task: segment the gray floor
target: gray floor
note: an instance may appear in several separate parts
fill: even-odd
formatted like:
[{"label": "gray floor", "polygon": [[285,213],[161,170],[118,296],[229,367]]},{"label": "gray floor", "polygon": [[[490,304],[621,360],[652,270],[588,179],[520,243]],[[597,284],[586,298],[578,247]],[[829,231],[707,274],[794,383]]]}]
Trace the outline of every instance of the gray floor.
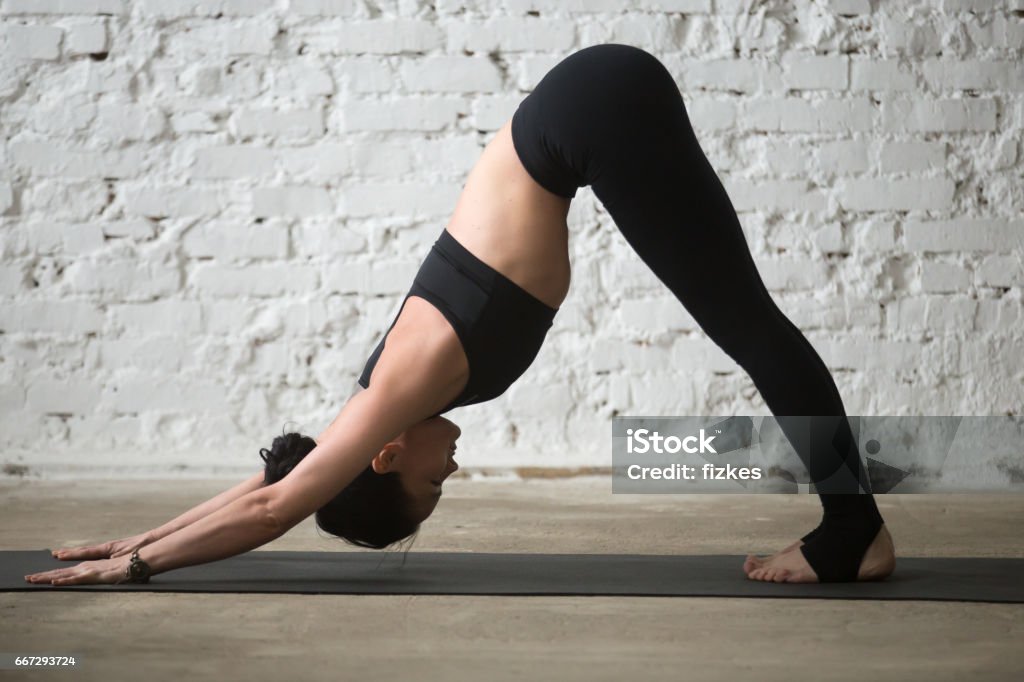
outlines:
[{"label": "gray floor", "polygon": [[[2,672],[3,679],[134,680],[141,676],[162,680],[184,673],[193,679],[303,680],[588,680],[603,679],[740,680],[1003,680],[1019,679],[1024,667],[1024,606],[962,603],[700,598],[385,596],[210,594],[76,594],[0,593],[0,652],[75,652],[82,657],[78,671]],[[451,479],[434,517],[424,525],[412,550],[465,550],[510,552],[769,553],[796,539],[817,522],[821,511],[816,497],[773,495],[612,496],[607,477],[514,481]],[[155,526],[229,486],[231,481],[69,483],[0,481],[0,547],[8,549],[48,548],[116,538]],[[900,556],[1024,556],[1024,495],[888,495],[877,497]],[[261,550],[348,550],[336,538],[320,537],[311,519]]]}]

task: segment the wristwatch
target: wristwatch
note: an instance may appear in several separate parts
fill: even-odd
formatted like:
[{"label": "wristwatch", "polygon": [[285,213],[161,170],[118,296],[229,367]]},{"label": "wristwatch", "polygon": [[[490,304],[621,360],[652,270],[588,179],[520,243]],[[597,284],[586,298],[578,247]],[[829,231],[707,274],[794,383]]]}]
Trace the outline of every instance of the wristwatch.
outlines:
[{"label": "wristwatch", "polygon": [[138,583],[148,583],[151,572],[149,564],[140,558],[138,554],[138,548],[130,556],[130,562],[126,569],[125,576],[125,582]]}]

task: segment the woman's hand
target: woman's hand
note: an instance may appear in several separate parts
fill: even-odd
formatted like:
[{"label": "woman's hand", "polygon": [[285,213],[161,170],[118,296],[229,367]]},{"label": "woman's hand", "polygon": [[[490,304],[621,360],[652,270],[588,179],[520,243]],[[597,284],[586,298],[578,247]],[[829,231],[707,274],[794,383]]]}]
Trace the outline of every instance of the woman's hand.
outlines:
[{"label": "woman's hand", "polygon": [[127,581],[126,570],[130,562],[130,557],[117,557],[117,558],[83,562],[75,566],[56,569],[34,574],[26,575],[25,580],[31,583],[39,583],[57,585],[95,584],[114,584]]},{"label": "woman's hand", "polygon": [[81,560],[115,558],[130,555],[133,551],[142,547],[153,541],[149,531],[138,535],[94,545],[76,548],[63,548],[52,551],[52,555],[56,558],[63,560]]}]

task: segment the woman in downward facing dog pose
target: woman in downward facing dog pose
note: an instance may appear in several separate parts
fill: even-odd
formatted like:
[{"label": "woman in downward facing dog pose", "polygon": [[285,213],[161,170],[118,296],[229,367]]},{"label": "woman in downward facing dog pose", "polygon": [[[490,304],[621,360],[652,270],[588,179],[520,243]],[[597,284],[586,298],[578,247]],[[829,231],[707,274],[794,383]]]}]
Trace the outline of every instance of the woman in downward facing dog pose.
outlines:
[{"label": "woman in downward facing dog pose", "polygon": [[[435,508],[445,478],[458,468],[452,457],[461,430],[441,413],[500,396],[534,361],[570,284],[566,215],[578,187],[590,186],[633,249],[686,308],[707,335],[747,372],[808,469],[824,508],[821,523],[801,539],[770,557],[749,556],[742,567],[750,579],[783,582],[832,582],[882,579],[895,565],[893,544],[872,496],[836,384],[814,348],[773,302],[757,271],[732,204],[699,145],[673,78],[659,60],[639,47],[604,43],[572,53],[549,71],[490,142],[469,175],[452,217],[426,256],[394,321],[367,361],[358,382],[366,389],[354,394],[318,440],[292,433],[276,438],[259,474],[153,531],[122,540],[55,553],[64,559],[102,559],[31,576],[32,581],[58,583],[144,581],[151,574],[235,555],[271,541],[314,512],[319,527],[361,547],[383,548],[412,535]],[[790,415],[831,415],[813,422],[809,438],[785,418]]]}]

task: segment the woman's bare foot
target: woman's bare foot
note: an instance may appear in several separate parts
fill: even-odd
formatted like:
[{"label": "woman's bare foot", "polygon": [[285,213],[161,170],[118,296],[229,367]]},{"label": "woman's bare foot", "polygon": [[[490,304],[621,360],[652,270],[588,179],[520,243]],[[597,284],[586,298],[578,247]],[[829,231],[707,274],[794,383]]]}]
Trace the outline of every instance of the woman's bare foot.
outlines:
[{"label": "woman's bare foot", "polygon": [[798,548],[804,544],[803,540],[798,540],[773,555],[765,556],[760,556],[749,554],[744,563],[744,571],[749,574],[753,569],[763,567],[766,562],[774,559],[784,553],[790,552]]},{"label": "woman's bare foot", "polygon": [[[804,542],[798,540],[781,551],[769,557],[762,558],[749,555],[743,566],[749,579],[777,582],[819,582],[817,576],[804,557],[802,552],[796,551]],[[895,567],[895,554],[893,541],[887,527],[883,524],[875,538],[865,553],[858,571],[857,580],[862,581],[883,579],[892,573]]]}]

